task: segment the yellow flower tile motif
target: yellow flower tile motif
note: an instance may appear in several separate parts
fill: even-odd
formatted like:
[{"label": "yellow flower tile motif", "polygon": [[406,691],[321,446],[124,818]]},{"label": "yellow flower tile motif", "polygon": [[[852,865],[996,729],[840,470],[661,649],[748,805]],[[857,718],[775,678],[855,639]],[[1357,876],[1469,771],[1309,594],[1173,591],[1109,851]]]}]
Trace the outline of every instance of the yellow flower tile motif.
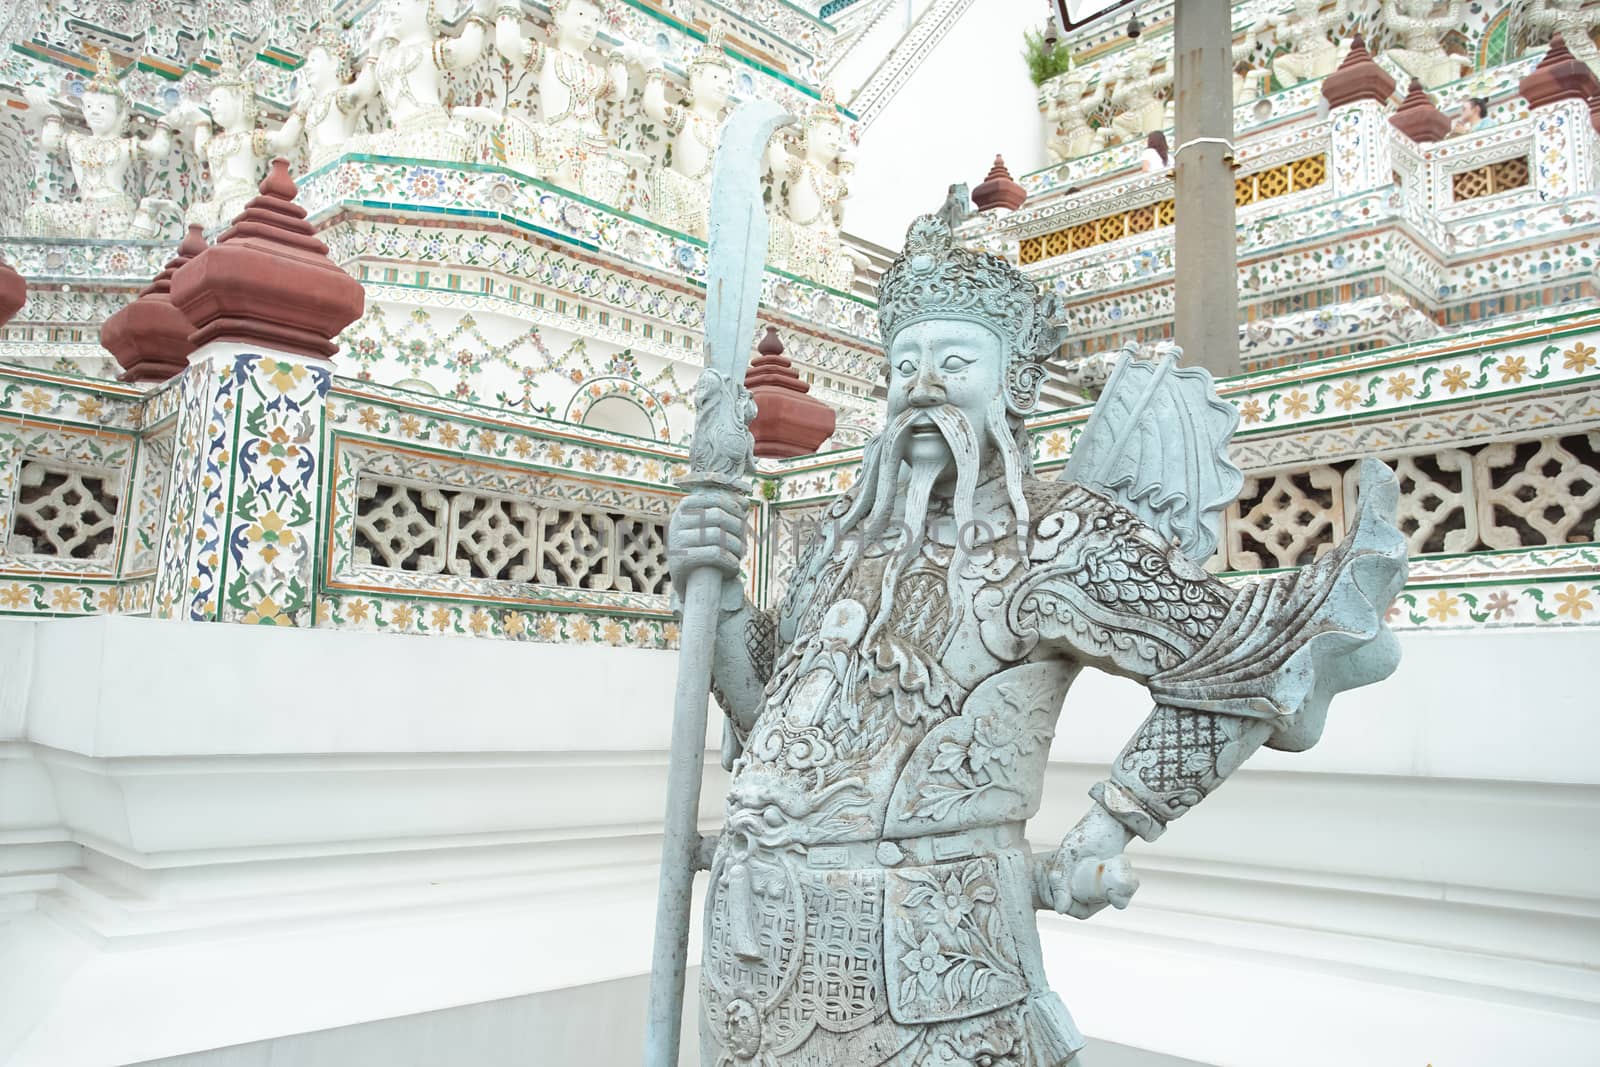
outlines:
[{"label": "yellow flower tile motif", "polygon": [[280,553],[280,545],[286,546],[294,541],[294,535],[285,522],[275,511],[267,511],[257,522],[246,529],[245,534],[247,540],[254,544],[262,544],[260,554],[263,561],[269,564],[273,562]]},{"label": "yellow flower tile motif", "polygon": [[407,605],[396,605],[391,608],[389,614],[389,622],[391,626],[400,629],[409,629],[413,626],[416,616],[415,609]]},{"label": "yellow flower tile motif", "polygon": [[622,642],[624,634],[623,629],[615,620],[607,621],[603,629],[603,634],[604,640],[613,645],[617,645]]},{"label": "yellow flower tile motif", "polygon": [[1335,403],[1343,410],[1350,410],[1362,401],[1362,391],[1358,384],[1350,381],[1341,383],[1335,390]]},{"label": "yellow flower tile motif", "polygon": [[475,634],[481,635],[490,629],[491,619],[487,612],[480,608],[474,610],[468,620],[468,627]]},{"label": "yellow flower tile motif", "polygon": [[520,637],[526,632],[526,616],[519,612],[509,611],[503,616],[502,623],[505,634],[509,637],[516,638]]},{"label": "yellow flower tile motif", "polygon": [[1524,376],[1529,373],[1525,358],[1521,356],[1513,356],[1506,359],[1498,364],[1496,369],[1501,378],[1503,384],[1520,384]]},{"label": "yellow flower tile motif", "polygon": [[434,630],[446,630],[452,628],[453,614],[450,609],[441,607],[433,609],[430,615],[430,624]]},{"label": "yellow flower tile motif", "polygon": [[1303,416],[1310,408],[1310,399],[1304,391],[1297,389],[1291,391],[1284,399],[1285,412],[1291,417],[1297,418]]},{"label": "yellow flower tile motif", "polygon": [[1446,591],[1441,590],[1427,600],[1427,613],[1428,617],[1442,623],[1447,622],[1460,614],[1460,602],[1458,598]]},{"label": "yellow flower tile motif", "polygon": [[674,643],[678,641],[680,632],[678,626],[674,623],[669,622],[663,626],[663,637],[669,643]]},{"label": "yellow flower tile motif", "polygon": [[20,399],[21,405],[27,411],[33,414],[40,414],[52,407],[52,397],[41,388],[35,387],[22,392]]},{"label": "yellow flower tile motif", "polygon": [[482,451],[486,453],[492,453],[498,445],[498,437],[494,432],[485,430],[481,432],[479,436],[479,445]]},{"label": "yellow flower tile motif", "polygon": [[1243,401],[1239,407],[1240,417],[1248,424],[1254,424],[1260,421],[1263,414],[1263,407],[1259,400],[1253,396]]},{"label": "yellow flower tile motif", "polygon": [[318,625],[324,625],[330,621],[332,617],[332,603],[327,600],[319,600],[317,604],[315,616]]},{"label": "yellow flower tile motif", "polygon": [[69,587],[58,587],[52,592],[51,603],[54,610],[61,612],[71,612],[81,610],[82,598],[79,590]]},{"label": "yellow flower tile motif", "polygon": [[0,606],[8,610],[16,610],[32,606],[33,601],[33,593],[31,588],[17,583],[12,584],[0,589]]},{"label": "yellow flower tile motif", "polygon": [[547,454],[549,461],[554,464],[561,464],[564,460],[564,451],[560,445],[550,444],[547,449]]},{"label": "yellow flower tile motif", "polygon": [[408,414],[402,416],[399,421],[399,428],[402,434],[409,438],[415,438],[421,431],[421,422],[416,416]]},{"label": "yellow flower tile motif", "polygon": [[591,640],[594,632],[592,623],[587,618],[580,618],[571,626],[571,631],[576,639],[581,642],[587,642]]},{"label": "yellow flower tile motif", "polygon": [[97,599],[97,610],[103,613],[112,613],[118,610],[118,590],[114,588],[109,588],[101,591]]},{"label": "yellow flower tile motif", "polygon": [[1387,390],[1394,399],[1398,401],[1409,398],[1413,395],[1417,379],[1401,371],[1388,379]]},{"label": "yellow flower tile motif", "polygon": [[370,406],[365,408],[360,412],[358,421],[362,428],[373,431],[380,429],[382,422],[382,418],[376,410]]},{"label": "yellow flower tile motif", "polygon": [[1064,435],[1058,432],[1053,432],[1045,439],[1045,451],[1047,455],[1053,458],[1063,455],[1066,449],[1066,440]]},{"label": "yellow flower tile motif", "polygon": [[257,605],[243,616],[242,620],[245,624],[291,626],[293,622],[284,614],[281,607],[275,602],[271,596],[264,596]]},{"label": "yellow flower tile motif", "polygon": [[513,449],[517,456],[521,458],[527,458],[532,453],[533,447],[530,441],[525,437],[516,437],[513,443]]},{"label": "yellow flower tile motif", "polygon": [[105,410],[104,405],[98,397],[90,396],[77,399],[76,403],[79,417],[90,420],[99,419]]},{"label": "yellow flower tile motif", "polygon": [[370,605],[362,599],[355,599],[347,603],[346,608],[347,617],[354,623],[362,623],[366,621],[370,611]]},{"label": "yellow flower tile motif", "polygon": [[544,616],[538,623],[536,629],[538,637],[542,640],[549,641],[555,639],[559,632],[559,625],[556,619],[550,616]]},{"label": "yellow flower tile motif", "polygon": [[266,376],[269,383],[281,393],[287,394],[296,389],[306,376],[306,370],[304,366],[286,361],[273,360],[266,362],[263,369],[268,372]]},{"label": "yellow flower tile motif", "polygon": [[1572,348],[1563,351],[1563,368],[1577,374],[1585,373],[1589,368],[1596,366],[1596,355],[1597,349],[1580,341],[1575,343]]},{"label": "yellow flower tile motif", "polygon": [[1471,379],[1471,374],[1467,369],[1459,366],[1454,366],[1444,370],[1441,385],[1452,395],[1469,386]]},{"label": "yellow flower tile motif", "polygon": [[439,433],[439,439],[441,443],[449,447],[454,447],[460,439],[460,432],[458,428],[452,425],[445,425],[440,428]]},{"label": "yellow flower tile motif", "polygon": [[1555,595],[1558,615],[1570,616],[1574,621],[1581,620],[1596,607],[1590,600],[1590,590],[1570,583],[1565,590],[1557,591]]}]

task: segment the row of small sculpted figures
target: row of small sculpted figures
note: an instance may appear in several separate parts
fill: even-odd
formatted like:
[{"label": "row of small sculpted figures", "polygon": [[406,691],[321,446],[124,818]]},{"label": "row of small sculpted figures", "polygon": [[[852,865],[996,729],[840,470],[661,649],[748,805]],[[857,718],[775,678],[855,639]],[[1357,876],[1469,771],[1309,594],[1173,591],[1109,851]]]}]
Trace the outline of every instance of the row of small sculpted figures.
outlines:
[{"label": "row of small sculpted figures", "polygon": [[[716,28],[689,65],[687,95],[670,103],[662,64],[653,49],[625,40],[608,55],[595,50],[601,26],[615,16],[596,0],[553,0],[553,24],[542,38],[525,33],[518,5],[476,0],[458,35],[448,35],[432,1],[394,3],[376,24],[363,64],[353,70],[346,44],[331,27],[318,32],[307,50],[300,95],[283,127],[271,131],[259,123],[253,85],[227,50],[207,93],[207,113],[186,103],[167,115],[148,138],[129,134],[129,105],[105,51],[81,99],[88,132],[68,131],[43,88],[28,90],[29,105],[45,112],[42,140],[47,151],[65,150],[78,189],[77,201],[34,204],[26,219],[30,234],[76,238],[159,237],[179,212],[172,202],[150,198],[136,204],[127,191],[129,171],[138,158],[165,159],[179,134],[188,134],[211,176],[209,196],[188,206],[187,220],[211,229],[235,217],[255,191],[269,158],[304,148],[312,170],[349,151],[459,162],[483,158],[491,150],[510,167],[617,208],[642,210],[670,229],[706,237],[710,175],[722,124],[731,109],[735,73]],[[853,283],[855,262],[841,247],[839,228],[851,165],[840,157],[846,134],[830,90],[803,118],[798,138],[775,140],[767,160],[776,184],[772,262],[794,273],[843,290]],[[540,118],[516,110],[447,105],[448,73],[476,62],[492,49],[539,93]],[[607,108],[627,97],[631,68],[645,72],[641,109],[672,136],[670,166],[619,147],[607,132]],[[389,124],[376,132],[362,133],[364,112],[379,97]]]},{"label": "row of small sculpted figures", "polygon": [[[1170,97],[1174,65],[1168,37],[1165,52],[1148,39],[1113,56],[1097,72],[1093,63],[1076,67],[1057,78],[1046,106],[1048,154],[1056,161],[1068,160],[1173,127]],[[1319,0],[1295,0],[1286,12],[1273,12],[1269,1],[1241,11],[1246,23],[1243,38],[1233,46],[1233,99],[1236,106],[1261,97],[1269,75],[1284,88],[1332,74],[1347,54],[1349,41],[1341,33],[1356,21],[1351,0],[1339,0],[1325,12]],[[1462,77],[1472,69],[1472,59],[1446,50],[1447,37],[1460,28],[1464,18],[1463,4],[1452,0],[1440,7],[1432,0],[1394,0],[1378,6],[1376,29],[1384,30],[1388,44],[1378,52],[1431,91]],[[1600,54],[1589,34],[1600,22],[1600,6],[1583,4],[1583,0],[1534,0],[1523,16],[1533,45],[1561,33],[1574,55],[1600,73]],[[1262,31],[1272,30],[1282,49],[1264,67],[1252,61]],[[1108,107],[1112,118],[1105,124],[1092,121]]]}]

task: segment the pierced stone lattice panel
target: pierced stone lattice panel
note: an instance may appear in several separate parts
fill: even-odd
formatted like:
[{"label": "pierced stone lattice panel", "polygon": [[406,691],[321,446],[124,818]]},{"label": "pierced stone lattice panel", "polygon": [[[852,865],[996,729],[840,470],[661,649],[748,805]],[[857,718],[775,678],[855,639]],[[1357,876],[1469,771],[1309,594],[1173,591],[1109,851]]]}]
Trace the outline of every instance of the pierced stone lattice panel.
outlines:
[{"label": "pierced stone lattice panel", "polygon": [[1471,170],[1459,172],[1451,176],[1453,199],[1459,201],[1481,198],[1510,190],[1527,186],[1530,180],[1529,160],[1525,155],[1489,164]]},{"label": "pierced stone lattice panel", "polygon": [[367,473],[358,479],[354,550],[356,565],[421,574],[450,574],[456,577],[584,589],[664,595],[669,587],[665,554],[666,516],[639,514],[439,485],[428,485]]},{"label": "pierced stone lattice panel", "polygon": [[121,472],[106,470],[87,470],[36,458],[25,460],[21,468],[17,498],[11,526],[8,551],[11,555],[48,556],[79,560],[110,561],[115,550],[120,502],[116,490],[123,480]]},{"label": "pierced stone lattice panel", "polygon": [[[1593,543],[1600,539],[1600,432],[1592,431],[1386,458],[1400,481],[1398,523],[1413,554],[1448,554]],[[1248,478],[1240,499],[1228,512],[1225,545],[1225,569],[1239,571],[1303,565],[1322,555],[1342,538],[1357,504],[1356,464],[1344,462]]]}]

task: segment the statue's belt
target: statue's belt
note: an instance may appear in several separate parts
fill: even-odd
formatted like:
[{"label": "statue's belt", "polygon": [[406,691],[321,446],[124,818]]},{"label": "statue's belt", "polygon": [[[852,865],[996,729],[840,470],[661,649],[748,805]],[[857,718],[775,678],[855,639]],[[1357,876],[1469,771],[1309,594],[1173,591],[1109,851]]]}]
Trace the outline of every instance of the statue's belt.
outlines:
[{"label": "statue's belt", "polygon": [[906,867],[926,866],[969,858],[994,856],[1006,850],[1026,849],[1025,822],[1017,821],[986,827],[979,827],[947,834],[809,846],[802,860],[808,868],[819,870]]}]

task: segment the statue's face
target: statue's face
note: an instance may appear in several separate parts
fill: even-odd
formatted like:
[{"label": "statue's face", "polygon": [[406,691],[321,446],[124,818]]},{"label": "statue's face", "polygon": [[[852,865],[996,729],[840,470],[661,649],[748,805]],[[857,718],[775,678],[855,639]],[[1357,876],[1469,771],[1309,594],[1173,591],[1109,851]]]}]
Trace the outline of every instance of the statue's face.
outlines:
[{"label": "statue's face", "polygon": [[312,48],[306,59],[304,70],[306,80],[311,84],[322,85],[332,81],[337,71],[337,62],[326,48]]},{"label": "statue's face", "polygon": [[[985,430],[989,407],[1001,391],[1006,356],[1000,336],[982,325],[962,319],[930,319],[908,325],[896,333],[889,347],[888,422],[892,422],[903,411],[947,405],[964,414],[979,443],[981,465],[989,449]],[[905,458],[910,462],[950,465],[954,459],[941,432],[929,421],[911,430]]]},{"label": "statue's face", "polygon": [[720,108],[728,103],[731,98],[732,80],[730,72],[721,66],[703,65],[694,69],[690,78],[690,89],[693,100],[697,103]]},{"label": "statue's face", "polygon": [[207,98],[208,107],[215,122],[220,126],[227,127],[234,125],[243,117],[243,106],[238,93],[229,88],[219,87],[211,90]]},{"label": "statue's face", "polygon": [[825,120],[819,120],[812,123],[807,130],[807,155],[814,160],[822,161],[831,159],[838,155],[843,133],[842,128],[839,124]]},{"label": "statue's face", "polygon": [[556,25],[561,41],[570,46],[589,47],[596,40],[600,24],[600,8],[587,0],[570,0],[556,15]]},{"label": "statue's face", "polygon": [[95,92],[84,94],[80,101],[84,118],[91,131],[98,136],[110,135],[120,129],[123,120],[122,105],[116,96],[106,93]]}]

